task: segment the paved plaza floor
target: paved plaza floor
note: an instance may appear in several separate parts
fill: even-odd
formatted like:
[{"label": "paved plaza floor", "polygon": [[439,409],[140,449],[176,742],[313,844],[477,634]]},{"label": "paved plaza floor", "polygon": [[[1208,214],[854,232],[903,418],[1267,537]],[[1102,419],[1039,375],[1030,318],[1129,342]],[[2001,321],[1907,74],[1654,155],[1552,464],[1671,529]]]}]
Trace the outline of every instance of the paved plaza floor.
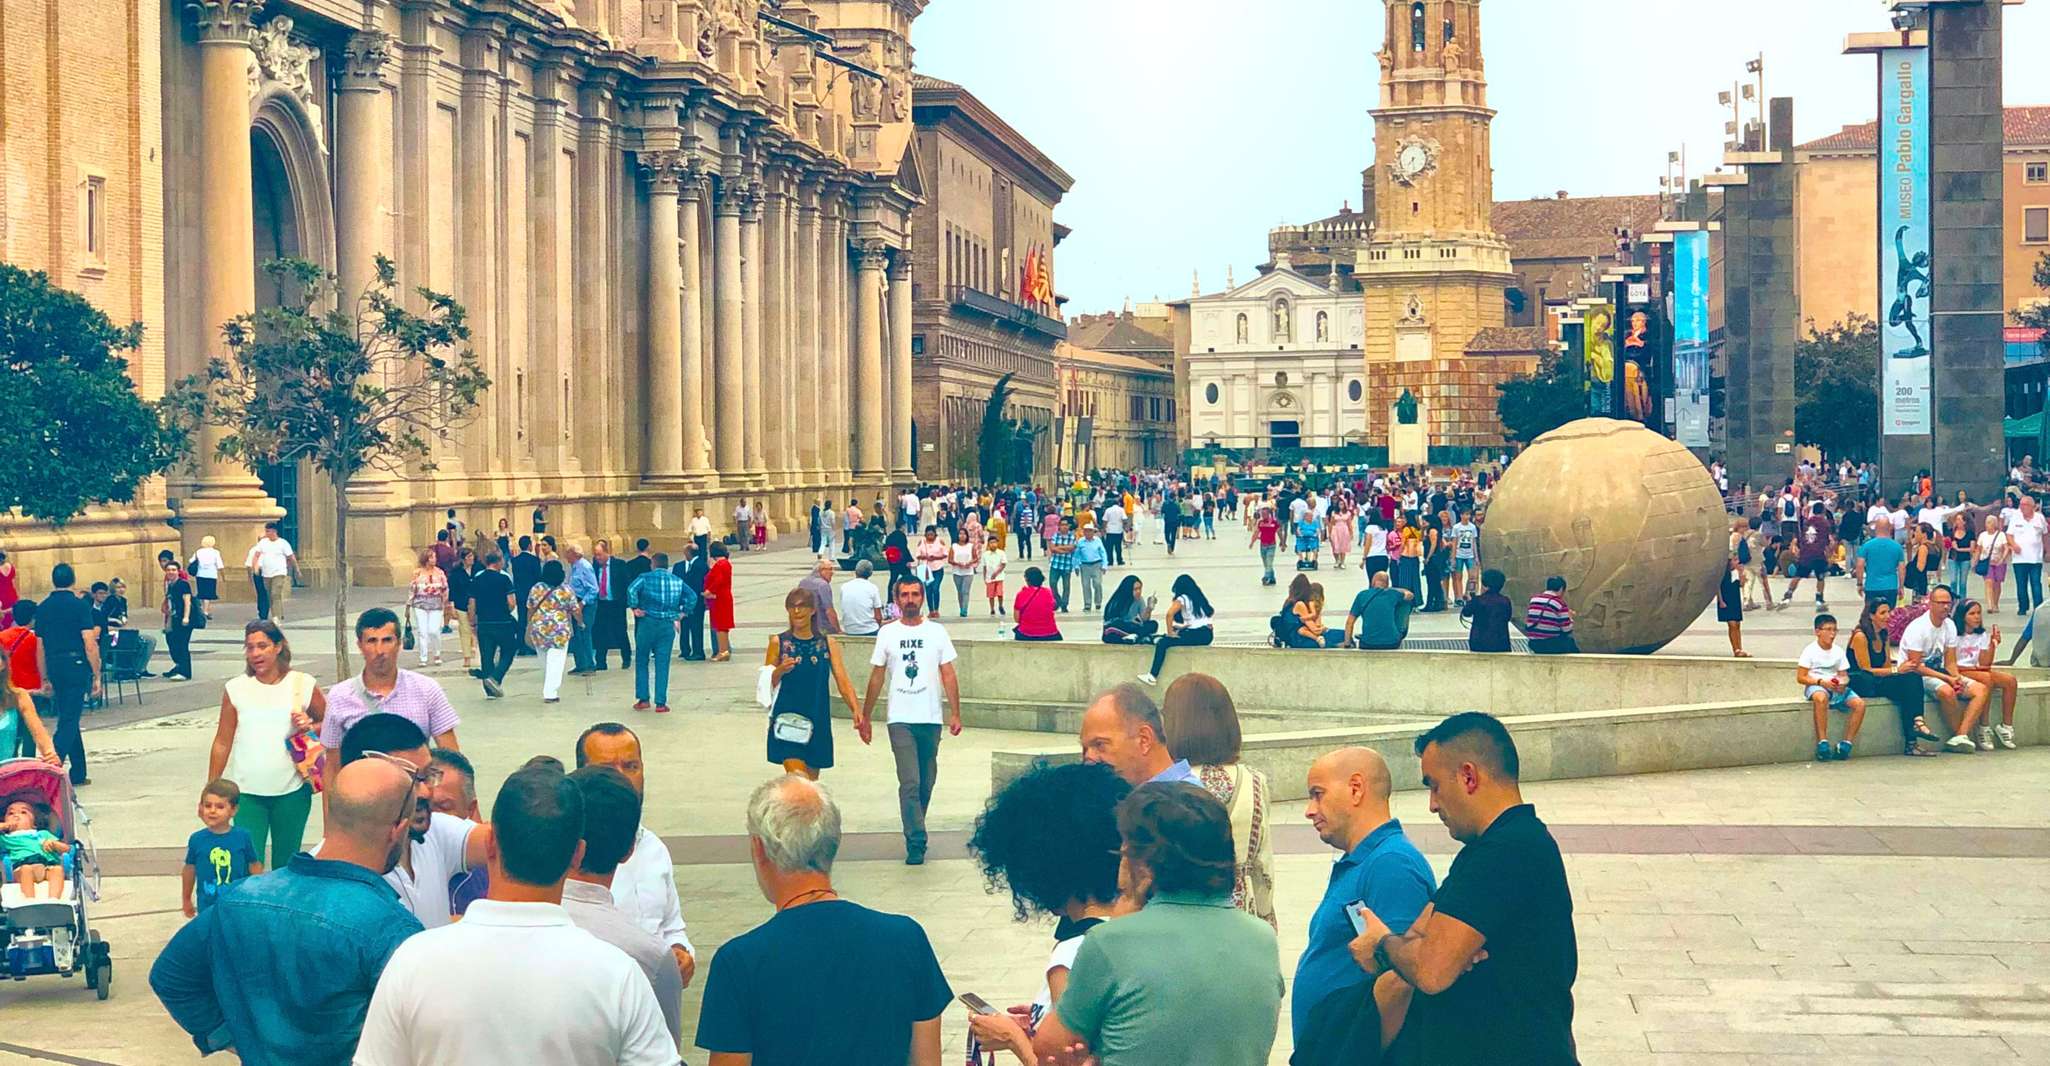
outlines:
[{"label": "paved plaza floor", "polygon": [[[1568,853],[1581,955],[1576,1028],[1583,1063],[2050,1063],[2050,747],[1970,757],[1777,766],[1533,784],[1526,792]],[[487,702],[455,660],[437,670],[464,717],[459,737],[480,770],[480,800],[525,757],[545,751],[567,759],[576,733],[595,720],[629,720],[643,737],[649,768],[647,823],[669,841],[701,971],[719,944],[769,916],[746,864],[742,802],[769,772],[751,686],[766,636],[780,627],[780,597],[808,564],[803,551],[735,556],[741,626],[734,663],[675,665],[669,716],[631,712],[631,675],[618,669],[567,684],[562,704],[542,706],[535,659],[517,661],[504,700]],[[109,875],[93,921],[112,944],[117,968],[112,1000],[100,1004],[75,980],[0,985],[0,1063],[175,1064],[200,1061],[146,989],[147,966],[179,922],[177,864],[191,829],[222,682],[240,668],[238,606],[197,640],[198,682],[145,682],[145,698],[87,718],[95,784],[82,791]],[[1039,984],[1051,926],[1013,923],[1008,898],[989,895],[960,844],[987,794],[991,750],[1053,743],[1045,734],[972,730],[944,742],[933,809],[934,854],[923,868],[902,866],[892,763],[886,747],[862,747],[845,721],[836,723],[839,764],[824,778],[843,807],[848,838],[835,877],[851,899],[921,920],[954,987],[1002,1004],[1026,1001]],[[1219,607],[1222,639],[1257,641],[1281,591],[1259,587],[1257,560],[1236,528],[1225,540],[1185,544],[1171,560],[1160,546],[1140,545],[1132,568],[1159,593],[1179,571],[1194,574]],[[1282,968],[1290,974],[1331,859],[1291,803],[1275,808]],[[287,608],[297,664],[331,680],[324,596],[306,594]],[[1754,655],[1791,658],[1809,638],[1805,609],[1759,614],[1746,635]],[[1416,793],[1398,794],[1395,811],[1442,875],[1456,849]],[[1728,654],[1722,629],[1709,610],[1666,654]],[[999,626],[977,602],[966,621],[955,614],[950,585],[942,621],[961,638],[995,638]],[[1319,571],[1336,617],[1362,583],[1358,569],[1330,570]],[[1462,636],[1456,617],[1418,616],[1415,636]],[[958,1056],[964,1028],[957,1006],[945,1021],[948,1061]],[[358,589],[351,606],[397,602],[397,593]],[[696,1029],[699,987],[686,996],[685,1042]],[[1069,639],[1096,637],[1077,602]],[[1286,1014],[1272,1062],[1287,1061]]]}]

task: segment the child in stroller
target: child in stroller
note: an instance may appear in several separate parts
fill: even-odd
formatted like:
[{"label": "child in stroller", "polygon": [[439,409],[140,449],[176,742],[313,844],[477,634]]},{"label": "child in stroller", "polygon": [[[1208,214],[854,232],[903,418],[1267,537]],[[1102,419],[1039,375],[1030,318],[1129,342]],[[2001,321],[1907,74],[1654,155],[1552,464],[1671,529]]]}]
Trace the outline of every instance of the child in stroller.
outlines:
[{"label": "child in stroller", "polygon": [[6,801],[4,812],[0,812],[0,846],[25,897],[60,900],[65,898],[65,870],[60,857],[71,850],[71,846],[49,831],[51,814],[47,807],[26,797],[15,797]]}]

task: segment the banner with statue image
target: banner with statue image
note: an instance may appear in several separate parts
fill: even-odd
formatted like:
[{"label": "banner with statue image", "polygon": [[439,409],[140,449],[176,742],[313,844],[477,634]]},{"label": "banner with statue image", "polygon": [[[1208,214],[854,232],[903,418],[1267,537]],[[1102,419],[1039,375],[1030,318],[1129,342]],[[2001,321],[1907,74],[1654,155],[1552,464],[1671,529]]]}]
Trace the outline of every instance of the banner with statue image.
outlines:
[{"label": "banner with statue image", "polygon": [[1932,432],[1931,345],[1931,219],[1929,103],[1930,61],[1927,47],[1884,49],[1880,54],[1881,81],[1879,167],[1880,309],[1882,434],[1894,436],[1926,435]]},{"label": "banner with statue image", "polygon": [[1614,337],[1615,309],[1613,304],[1606,302],[1582,303],[1582,355],[1588,387],[1589,415],[1599,417],[1615,417],[1615,400],[1613,383],[1615,379]]}]

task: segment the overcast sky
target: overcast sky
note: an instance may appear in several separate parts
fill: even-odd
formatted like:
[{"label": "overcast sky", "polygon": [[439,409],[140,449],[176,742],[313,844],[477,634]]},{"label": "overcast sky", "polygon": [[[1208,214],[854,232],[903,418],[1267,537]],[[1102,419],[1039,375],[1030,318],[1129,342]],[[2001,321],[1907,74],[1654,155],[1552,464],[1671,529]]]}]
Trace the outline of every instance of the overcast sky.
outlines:
[{"label": "overcast sky", "polygon": [[[1123,299],[1183,298],[1197,269],[1205,292],[1222,290],[1227,264],[1242,283],[1264,259],[1267,229],[1336,213],[1344,200],[1359,208],[1360,171],[1370,161],[1382,0],[934,0],[912,30],[918,70],[965,85],[1072,175],[1076,184],[1055,215],[1075,232],[1057,252],[1056,279],[1070,315],[1118,307]],[[1807,140],[1876,116],[1874,59],[1840,54],[1844,34],[1889,27],[1882,0],[1494,0],[1483,5],[1483,37],[1495,124],[1496,197],[1656,193],[1668,151],[1685,149],[1693,176],[1714,168],[1728,115],[1715,99],[1763,51],[1767,94],[1796,97],[1796,137]],[[2024,42],[2050,42],[2050,0],[2006,8],[2007,104],[2050,104],[2050,62]]]}]

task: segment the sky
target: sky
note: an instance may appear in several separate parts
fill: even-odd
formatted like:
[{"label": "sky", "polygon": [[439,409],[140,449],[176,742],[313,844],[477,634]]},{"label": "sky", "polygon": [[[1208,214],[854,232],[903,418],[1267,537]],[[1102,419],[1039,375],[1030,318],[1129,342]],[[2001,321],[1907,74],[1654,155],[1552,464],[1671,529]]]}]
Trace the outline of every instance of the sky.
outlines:
[{"label": "sky", "polygon": [[[1186,298],[1195,272],[1205,294],[1223,290],[1227,266],[1242,284],[1266,258],[1267,230],[1359,207],[1360,172],[1370,161],[1382,0],[933,0],[912,27],[916,69],[965,86],[1071,175],[1076,183],[1054,215],[1074,231],[1056,252],[1056,281],[1070,315],[1115,309],[1125,301]],[[1766,94],[1794,96],[1797,140],[1813,139],[1876,116],[1874,59],[1840,54],[1845,34],[1889,28],[1882,0],[1489,0],[1481,6],[1495,144],[1495,198],[1656,193],[1669,151],[1685,151],[1690,177],[1711,171],[1719,160],[1728,110],[1716,102],[1763,52]],[[2050,104],[2050,65],[2026,42],[2050,40],[2050,0],[2006,7],[2007,104]]]}]

